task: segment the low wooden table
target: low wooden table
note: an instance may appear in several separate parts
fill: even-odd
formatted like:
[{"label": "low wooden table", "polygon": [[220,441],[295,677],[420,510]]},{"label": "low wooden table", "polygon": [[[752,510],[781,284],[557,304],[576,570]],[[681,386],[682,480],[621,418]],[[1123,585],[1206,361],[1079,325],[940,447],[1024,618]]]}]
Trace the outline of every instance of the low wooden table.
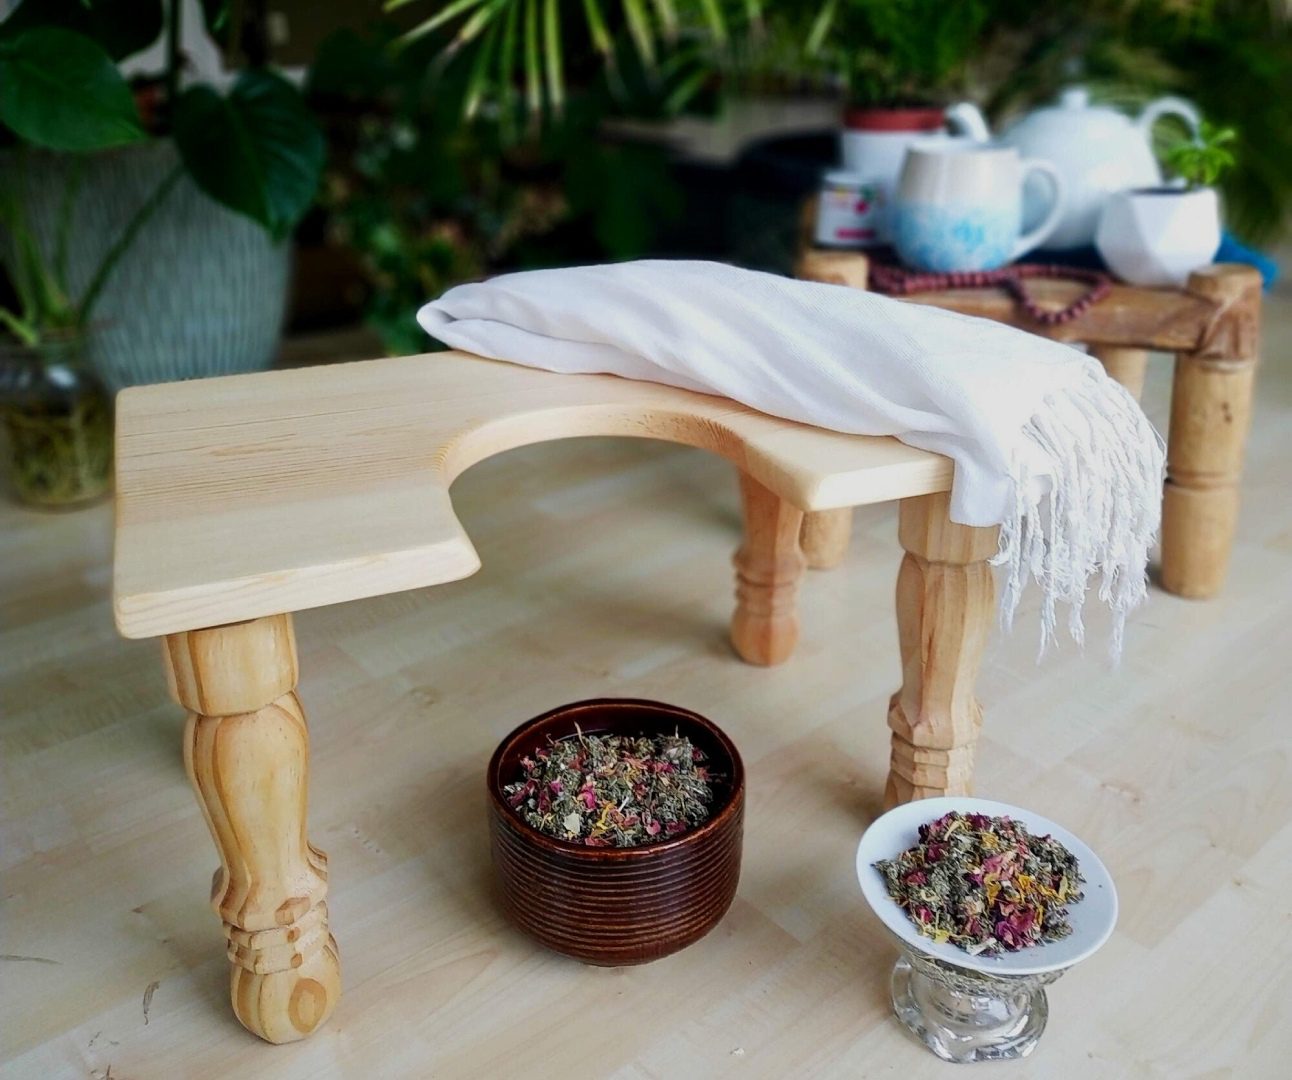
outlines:
[{"label": "low wooden table", "polygon": [[[1148,349],[1176,354],[1164,492],[1160,582],[1166,590],[1185,597],[1206,598],[1217,594],[1223,585],[1236,528],[1241,474],[1250,421],[1255,371],[1258,358],[1261,280],[1257,271],[1249,266],[1217,264],[1194,273],[1184,289],[1156,289],[1117,285],[1107,297],[1070,322],[1052,326],[1037,325],[1002,289],[945,289],[902,297],[906,301],[988,318],[1058,340],[1087,344],[1109,373],[1138,397],[1143,387]],[[824,568],[836,564],[847,550],[852,517],[845,511],[809,516],[804,526],[803,546],[810,565]],[[795,273],[802,279],[866,288],[869,265],[865,254],[808,249],[802,255]],[[1031,280],[1027,288],[1046,308],[1061,310],[1085,293],[1087,285],[1056,280]]]},{"label": "low wooden table", "polygon": [[291,611],[464,579],[478,568],[479,560],[450,503],[449,486],[470,465],[510,448],[575,435],[621,435],[679,442],[721,454],[740,469],[745,536],[735,558],[737,589],[731,636],[737,653],[752,664],[786,660],[796,643],[795,591],[805,563],[798,544],[803,513],[900,499],[899,538],[905,552],[897,583],[897,619],[904,678],[888,709],[892,748],[886,802],[968,791],[981,712],[972,690],[994,611],[990,557],[997,551],[997,530],[956,526],[947,517],[952,462],[890,439],[849,436],[772,418],[724,399],[614,377],[557,375],[452,352],[130,389],[119,395],[114,600],[117,626],[127,638],[161,637],[171,695],[189,712],[184,738],[185,765],[220,855],[211,898],[227,938],[233,1012],[248,1029],[273,1043],[303,1038],[327,1019],[340,994],[339,960],[327,917],[327,857],[306,839],[308,732],[300,701]]}]

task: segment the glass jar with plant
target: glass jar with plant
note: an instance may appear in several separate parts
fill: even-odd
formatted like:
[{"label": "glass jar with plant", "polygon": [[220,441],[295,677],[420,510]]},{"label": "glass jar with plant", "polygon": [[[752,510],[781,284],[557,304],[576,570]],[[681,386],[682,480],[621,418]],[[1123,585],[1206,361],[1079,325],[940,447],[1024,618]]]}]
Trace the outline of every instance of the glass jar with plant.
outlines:
[{"label": "glass jar with plant", "polygon": [[1182,140],[1169,147],[1164,154],[1166,166],[1176,179],[1175,184],[1120,192],[1108,199],[1095,239],[1100,254],[1113,271],[1131,284],[1150,286],[1182,286],[1191,272],[1213,260],[1221,240],[1220,205],[1214,185],[1236,161],[1232,148],[1237,141],[1235,129],[1202,122],[1197,140]]}]

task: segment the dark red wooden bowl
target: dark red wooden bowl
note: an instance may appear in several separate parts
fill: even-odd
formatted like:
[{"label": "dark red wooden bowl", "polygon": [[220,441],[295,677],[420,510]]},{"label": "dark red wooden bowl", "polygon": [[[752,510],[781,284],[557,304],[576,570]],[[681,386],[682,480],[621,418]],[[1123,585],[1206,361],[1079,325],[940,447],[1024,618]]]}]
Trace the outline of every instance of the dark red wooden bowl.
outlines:
[{"label": "dark red wooden bowl", "polygon": [[[740,870],[744,804],[744,771],[738,751],[726,735],[709,720],[688,710],[648,700],[600,699],[565,705],[526,722],[504,739],[489,763],[487,778],[492,855],[500,879],[505,910],[517,927],[552,949],[593,965],[616,966],[644,963],[671,954],[697,941],[719,922],[735,896]],[[502,788],[522,774],[520,759],[552,740],[574,734],[577,726],[586,734],[654,735],[680,731],[707,755],[712,772],[719,774],[711,816],[702,825],[674,839],[632,848],[596,848],[545,836],[529,826],[502,796]]]}]

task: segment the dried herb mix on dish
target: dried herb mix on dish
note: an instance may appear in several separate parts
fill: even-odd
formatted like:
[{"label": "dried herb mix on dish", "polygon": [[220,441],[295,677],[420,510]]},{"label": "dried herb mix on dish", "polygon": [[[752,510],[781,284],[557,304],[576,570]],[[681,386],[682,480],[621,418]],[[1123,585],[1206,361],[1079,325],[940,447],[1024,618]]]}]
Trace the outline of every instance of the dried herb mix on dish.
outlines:
[{"label": "dried herb mix on dish", "polygon": [[1023,824],[1005,816],[1000,817],[952,812],[919,828],[919,843],[895,858],[873,864],[884,877],[890,897],[903,909],[922,934],[941,944],[948,941],[972,955],[992,955],[1056,941],[1071,933],[1067,905],[1084,899],[1079,885],[1084,882],[1076,857],[1051,836],[1032,836]]},{"label": "dried herb mix on dish", "polygon": [[708,819],[715,794],[705,754],[680,734],[634,737],[578,733],[549,743],[521,760],[522,777],[503,788],[504,796],[530,826],[549,836],[594,847],[630,847],[675,838]]}]

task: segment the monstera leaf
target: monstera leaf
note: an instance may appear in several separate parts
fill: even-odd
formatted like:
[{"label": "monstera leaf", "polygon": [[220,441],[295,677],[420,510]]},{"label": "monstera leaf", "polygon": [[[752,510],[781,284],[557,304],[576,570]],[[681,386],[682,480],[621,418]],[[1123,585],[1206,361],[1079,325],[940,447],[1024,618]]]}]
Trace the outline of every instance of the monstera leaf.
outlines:
[{"label": "monstera leaf", "polygon": [[59,28],[43,27],[0,36],[0,121],[23,139],[38,146],[65,151],[88,151],[126,144],[145,138],[128,86],[103,48],[83,35]]},{"label": "monstera leaf", "polygon": [[311,204],[321,174],[325,150],[323,135],[296,88],[280,76],[267,71],[253,69],[241,75],[226,98],[207,86],[195,86],[185,91],[178,100],[174,117],[174,135],[188,173],[208,195],[231,209],[260,223],[276,237],[287,235]]}]

